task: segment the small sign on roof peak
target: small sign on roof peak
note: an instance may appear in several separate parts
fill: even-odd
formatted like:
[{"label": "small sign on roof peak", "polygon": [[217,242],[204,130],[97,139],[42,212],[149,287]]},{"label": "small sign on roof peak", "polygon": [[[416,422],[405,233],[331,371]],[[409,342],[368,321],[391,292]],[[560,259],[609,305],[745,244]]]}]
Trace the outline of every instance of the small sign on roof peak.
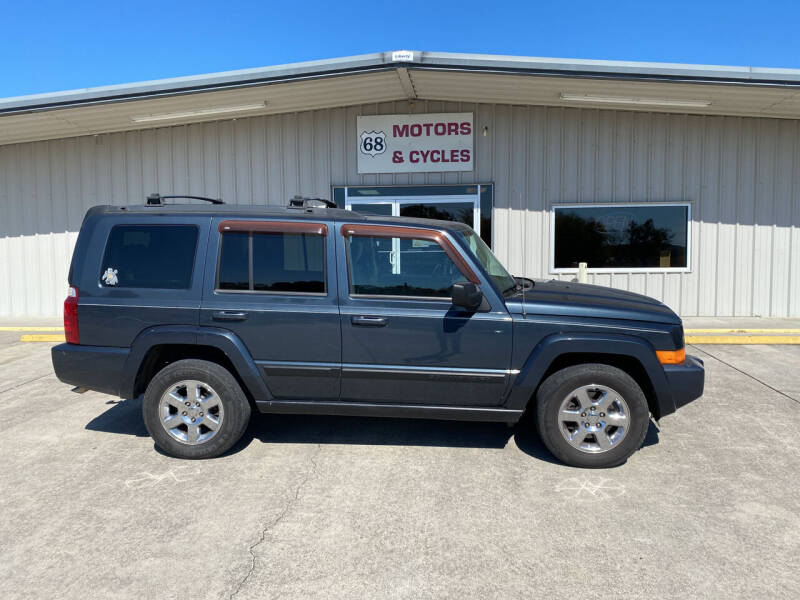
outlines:
[{"label": "small sign on roof peak", "polygon": [[399,50],[397,51],[393,51],[391,57],[392,62],[414,62],[414,52],[409,50]]}]

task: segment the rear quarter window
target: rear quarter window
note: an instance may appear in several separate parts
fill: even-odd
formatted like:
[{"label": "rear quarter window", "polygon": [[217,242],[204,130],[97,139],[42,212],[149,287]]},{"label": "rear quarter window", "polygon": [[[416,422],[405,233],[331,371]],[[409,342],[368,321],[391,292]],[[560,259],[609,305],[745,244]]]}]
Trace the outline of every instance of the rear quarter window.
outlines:
[{"label": "rear quarter window", "polygon": [[256,292],[322,294],[326,293],[325,274],[325,237],[321,235],[300,233],[280,232],[227,232],[222,234],[217,281],[217,289],[223,291],[249,291]]},{"label": "rear quarter window", "polygon": [[112,228],[104,254],[100,276],[101,284],[106,287],[180,289],[190,288],[198,237],[198,228],[193,225],[117,225]]}]

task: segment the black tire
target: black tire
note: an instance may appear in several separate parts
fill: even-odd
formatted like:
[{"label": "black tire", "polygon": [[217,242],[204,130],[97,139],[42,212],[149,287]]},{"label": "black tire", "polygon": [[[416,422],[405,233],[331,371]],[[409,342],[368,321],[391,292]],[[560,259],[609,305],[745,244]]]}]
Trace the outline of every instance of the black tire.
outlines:
[{"label": "black tire", "polygon": [[[540,386],[536,399],[537,429],[542,440],[553,455],[568,465],[586,468],[607,468],[620,465],[641,447],[649,426],[649,409],[645,395],[635,380],[625,372],[615,367],[603,364],[582,364],[565,368],[549,376]],[[594,453],[574,447],[566,438],[558,418],[562,402],[582,386],[602,385],[610,388],[622,397],[628,408],[628,430],[618,443],[607,450]],[[590,444],[593,437],[589,435]]]},{"label": "black tire", "polygon": [[[148,431],[158,448],[174,457],[188,459],[205,459],[219,456],[231,448],[243,435],[248,425],[251,411],[249,402],[237,381],[229,371],[216,363],[195,359],[187,359],[174,362],[157,373],[150,382],[145,392],[142,409],[144,421]],[[213,388],[224,410],[224,417],[220,420],[219,428],[211,438],[196,445],[190,445],[173,437],[161,423],[160,403],[163,395],[180,382],[190,380],[199,381]]]}]

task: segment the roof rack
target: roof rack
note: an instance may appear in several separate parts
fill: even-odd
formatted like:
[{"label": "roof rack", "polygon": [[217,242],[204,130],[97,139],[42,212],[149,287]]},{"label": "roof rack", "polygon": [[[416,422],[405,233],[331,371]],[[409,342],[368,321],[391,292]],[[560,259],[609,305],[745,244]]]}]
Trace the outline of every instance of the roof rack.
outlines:
[{"label": "roof rack", "polygon": [[161,195],[157,193],[154,193],[147,196],[147,205],[164,205],[163,200],[166,199],[192,199],[204,201],[214,204],[225,204],[224,200],[200,196],[184,195]]},{"label": "roof rack", "polygon": [[333,201],[317,197],[307,197],[296,195],[289,200],[288,208],[296,208],[300,209],[307,208],[338,208],[337,204]]}]

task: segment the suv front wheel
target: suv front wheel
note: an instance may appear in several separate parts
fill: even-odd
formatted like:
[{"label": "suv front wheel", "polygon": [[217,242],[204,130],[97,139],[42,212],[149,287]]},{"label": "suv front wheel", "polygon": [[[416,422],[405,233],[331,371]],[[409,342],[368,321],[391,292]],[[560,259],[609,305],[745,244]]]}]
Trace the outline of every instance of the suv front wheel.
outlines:
[{"label": "suv front wheel", "polygon": [[606,364],[581,364],[559,370],[547,378],[537,393],[537,426],[541,438],[549,450],[558,458],[572,466],[595,468],[613,467],[625,462],[643,443],[649,424],[649,410],[646,398],[637,382],[621,369]]},{"label": "suv front wheel", "polygon": [[194,359],[188,359],[173,362],[157,373],[150,382],[145,393],[143,403],[143,415],[145,424],[156,445],[168,454],[179,458],[196,459],[212,458],[222,454],[233,446],[242,436],[248,424],[250,415],[250,405],[238,382],[228,370],[216,363]]}]

